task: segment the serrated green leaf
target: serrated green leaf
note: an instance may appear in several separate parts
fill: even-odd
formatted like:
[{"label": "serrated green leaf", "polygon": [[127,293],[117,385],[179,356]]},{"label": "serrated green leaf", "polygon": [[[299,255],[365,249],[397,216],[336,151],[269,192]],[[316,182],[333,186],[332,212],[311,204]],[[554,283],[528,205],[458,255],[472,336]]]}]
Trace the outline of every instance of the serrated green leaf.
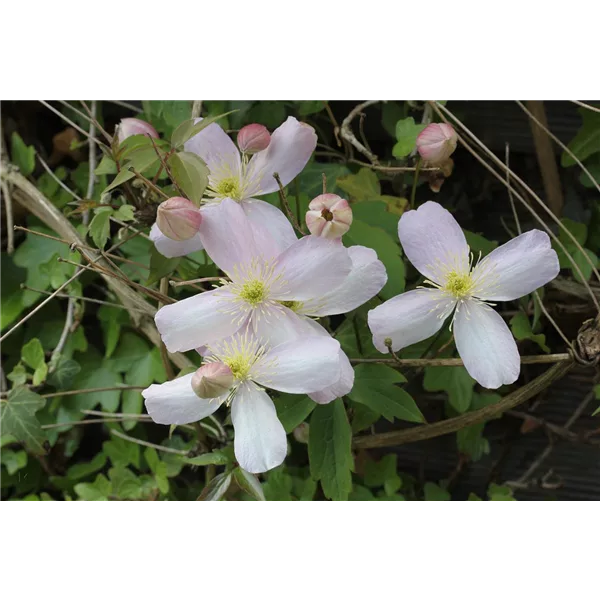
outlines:
[{"label": "serrated green leaf", "polygon": [[24,387],[20,386],[11,389],[6,399],[0,399],[0,420],[2,424],[2,435],[11,435],[24,444],[34,454],[45,454],[44,443],[47,437],[35,415],[36,412],[44,407],[46,402],[44,398]]},{"label": "serrated green leaf", "polygon": [[209,171],[203,160],[196,154],[189,152],[179,152],[170,156],[167,161],[169,167],[174,181],[183,192],[187,198],[197,206],[199,206],[208,182]]},{"label": "serrated green leaf", "polygon": [[74,489],[79,499],[86,501],[107,501],[109,495],[111,495],[112,488],[111,484],[103,474],[99,474],[93,483],[81,483],[74,486]]},{"label": "serrated green leaf", "polygon": [[396,384],[406,382],[406,378],[400,373],[392,368],[385,365],[371,364],[360,364],[355,367],[355,380],[353,389],[348,395],[351,400],[365,405],[391,422],[396,418],[411,422],[424,423],[425,419],[411,396]]},{"label": "serrated green leaf", "polygon": [[399,120],[396,124],[396,137],[397,141],[392,150],[394,157],[399,158],[403,158],[409,155],[416,146],[416,138],[421,132],[425,128],[425,124],[415,124],[413,117],[409,117]]},{"label": "serrated green leaf", "polygon": [[108,473],[110,482],[112,487],[112,494],[121,499],[128,499],[133,500],[140,499],[142,494],[142,486],[138,477],[130,470],[125,467],[115,467],[110,469]]},{"label": "serrated green leaf", "polygon": [[36,369],[45,364],[45,357],[43,348],[40,340],[36,338],[32,338],[29,342],[24,345],[21,350],[21,358],[27,365],[33,369]]},{"label": "serrated green leaf", "polygon": [[317,404],[307,396],[300,396],[296,394],[288,394],[282,393],[274,401],[278,417],[284,428],[286,433],[290,433],[308,417]]},{"label": "serrated green leaf", "polygon": [[103,443],[103,451],[115,467],[125,467],[132,465],[139,469],[140,465],[140,445],[114,436],[112,439]]},{"label": "serrated green leaf", "polygon": [[88,462],[75,464],[68,468],[67,473],[67,478],[73,481],[81,479],[98,471],[103,468],[106,463],[107,459],[106,455],[102,452],[96,454],[92,460]]},{"label": "serrated green leaf", "polygon": [[35,168],[35,150],[34,146],[27,146],[23,141],[20,135],[16,131],[12,133],[11,140],[11,159],[25,177],[32,174]]},{"label": "serrated green leaf", "polygon": [[89,234],[94,242],[94,243],[99,249],[103,249],[110,235],[110,218],[113,212],[109,210],[104,210],[96,213],[89,225]]},{"label": "serrated green leaf", "polygon": [[135,174],[127,168],[122,168],[120,172],[116,176],[113,180],[102,192],[103,194],[108,192],[112,190],[126,182],[135,177]]},{"label": "serrated green leaf", "polygon": [[353,199],[357,201],[364,201],[375,200],[381,195],[381,188],[379,180],[375,172],[368,168],[361,168],[357,174],[350,174],[337,178],[337,185]]},{"label": "serrated green leaf", "polygon": [[337,399],[330,403],[317,406],[313,412],[310,422],[309,439],[308,449],[311,475],[313,479],[320,480],[325,496],[333,500],[346,500],[352,488],[351,472],[353,468],[353,460],[351,450],[351,442],[352,434],[342,399]]}]

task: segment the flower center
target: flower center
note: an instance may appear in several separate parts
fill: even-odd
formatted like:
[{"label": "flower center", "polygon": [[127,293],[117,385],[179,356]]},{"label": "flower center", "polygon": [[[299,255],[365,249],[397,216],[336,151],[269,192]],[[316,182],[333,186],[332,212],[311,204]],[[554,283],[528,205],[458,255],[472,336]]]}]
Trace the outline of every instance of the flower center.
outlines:
[{"label": "flower center", "polygon": [[462,298],[468,296],[472,292],[473,286],[473,282],[469,273],[463,273],[455,271],[450,271],[447,276],[445,284],[443,288],[445,290],[457,298]]},{"label": "flower center", "polygon": [[323,208],[321,212],[321,216],[328,222],[332,221],[334,217],[332,212],[328,209],[327,208]]},{"label": "flower center", "polygon": [[239,352],[227,357],[225,357],[223,361],[231,370],[232,374],[238,380],[245,380],[248,376],[252,365],[254,361],[251,361],[249,357],[243,353]]},{"label": "flower center", "polygon": [[235,200],[241,200],[241,191],[240,186],[239,179],[232,177],[231,177],[220,180],[216,186],[215,190],[217,197],[221,197],[223,198],[228,197]]},{"label": "flower center", "polygon": [[264,282],[258,279],[254,279],[244,283],[241,288],[238,295],[240,298],[249,304],[254,307],[263,302],[267,295],[267,288]]},{"label": "flower center", "polygon": [[280,304],[294,312],[299,312],[302,308],[304,304],[303,302],[299,301],[280,301]]}]

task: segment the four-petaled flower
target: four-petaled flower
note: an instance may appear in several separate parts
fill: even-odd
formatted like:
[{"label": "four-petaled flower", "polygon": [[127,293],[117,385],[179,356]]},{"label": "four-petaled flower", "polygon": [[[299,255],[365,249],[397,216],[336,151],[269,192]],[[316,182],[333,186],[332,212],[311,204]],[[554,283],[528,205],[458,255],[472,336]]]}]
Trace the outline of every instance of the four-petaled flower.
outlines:
[{"label": "four-petaled flower", "polygon": [[391,340],[391,348],[396,351],[430,337],[441,328],[446,318],[454,313],[452,321],[457,350],[469,374],[484,387],[494,389],[517,380],[520,370],[520,359],[517,347],[509,328],[499,314],[490,307],[489,301],[511,301],[528,294],[555,278],[559,271],[558,258],[546,233],[535,229],[523,234],[494,250],[474,266],[463,231],[450,213],[436,202],[427,202],[415,211],[409,211],[401,217],[398,227],[400,241],[407,257],[432,287],[410,291],[389,300],[369,312],[368,319],[375,347],[382,352],[389,352],[386,343]]}]

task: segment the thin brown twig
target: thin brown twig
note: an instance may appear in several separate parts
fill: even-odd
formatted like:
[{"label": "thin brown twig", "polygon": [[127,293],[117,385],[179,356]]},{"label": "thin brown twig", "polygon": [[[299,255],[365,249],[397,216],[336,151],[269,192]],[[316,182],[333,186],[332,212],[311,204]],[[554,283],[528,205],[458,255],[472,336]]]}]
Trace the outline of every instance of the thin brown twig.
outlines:
[{"label": "thin brown twig", "polygon": [[278,173],[273,173],[273,176],[277,183],[279,188],[279,195],[281,203],[287,215],[295,229],[302,235],[306,235],[303,229],[298,222],[293,213],[289,205],[285,191],[282,183]]},{"label": "thin brown twig", "polygon": [[2,194],[4,200],[7,238],[7,248],[6,250],[9,255],[14,252],[14,237],[13,220],[12,199],[10,193],[8,182],[1,180],[0,182]]},{"label": "thin brown twig", "polygon": [[[89,201],[93,199],[95,185],[96,153],[96,144],[94,140],[95,133],[96,131],[95,118],[97,107],[96,100],[92,101],[91,115],[92,119],[90,123],[89,133],[90,139],[88,157],[88,185],[86,193],[86,197]],[[82,221],[84,225],[88,225],[90,217],[90,213],[89,209],[85,209],[82,215]]]},{"label": "thin brown twig", "polygon": [[139,386],[124,385],[120,386],[111,386],[107,387],[93,388],[55,392],[43,395],[40,396],[43,398],[52,398],[56,397],[76,395],[80,394],[102,392],[111,391],[142,390],[148,386]]},{"label": "thin brown twig", "polygon": [[377,165],[378,163],[378,157],[362,145],[357,139],[352,131],[351,124],[354,119],[366,108],[380,102],[378,99],[374,101],[366,101],[356,106],[345,118],[342,122],[340,130],[341,139],[343,139],[356,149],[362,154],[367,157],[372,164]]},{"label": "thin brown twig", "polygon": [[[45,101],[39,100],[40,103],[60,117],[60,118],[89,139],[91,139],[88,132],[83,129],[76,124],[67,117],[60,112]],[[95,138],[95,142],[97,143],[100,141]]]},{"label": "thin brown twig", "polygon": [[595,107],[591,105],[575,100],[571,100],[571,102],[594,112],[600,113],[600,108]]},{"label": "thin brown twig", "polygon": [[[436,366],[465,366],[461,358],[425,358],[403,359],[399,358],[383,359],[377,358],[373,359],[367,358],[350,358],[351,364],[374,363],[396,365],[407,367]],[[521,356],[521,364],[549,364],[573,361],[570,353],[558,353],[556,354],[547,354],[541,355]]]},{"label": "thin brown twig", "polygon": [[[161,359],[163,363],[167,377],[169,381],[175,379],[175,374],[168,355],[167,349],[161,337],[160,345],[160,349]],[[160,293],[168,298],[169,284],[167,277],[163,277],[160,281]],[[164,304],[161,300],[158,304],[158,309],[160,310]]]},{"label": "thin brown twig", "polygon": [[[394,166],[374,165],[355,159],[349,159],[347,162],[369,168],[376,171],[395,173],[409,172],[413,172],[417,170],[416,167],[400,166]],[[440,171],[440,167],[421,167],[419,172],[436,172]]]},{"label": "thin brown twig", "polygon": [[82,100],[80,100],[81,105],[82,105],[89,116],[91,122],[104,136],[110,145],[112,142],[113,138],[101,125],[97,119],[96,109],[94,109],[94,105],[98,103],[95,99],[92,102],[92,108],[88,107],[86,103]]},{"label": "thin brown twig", "polygon": [[82,198],[59,179],[52,170],[47,164],[44,160],[39,153],[36,153],[36,157],[42,166],[46,171],[59,186],[67,192],[74,198],[80,202],[84,202],[83,198]]},{"label": "thin brown twig", "polygon": [[163,452],[180,455],[181,456],[187,456],[189,452],[185,451],[179,450],[160,445],[151,443],[125,434],[115,429],[110,429],[110,433],[122,439]]},{"label": "thin brown twig", "polygon": [[225,277],[220,277],[205,277],[197,279],[182,281],[178,281],[170,280],[169,283],[174,288],[182,286],[189,285],[206,282],[211,281],[222,281],[228,279]]},{"label": "thin brown twig", "polygon": [[331,122],[334,127],[334,136],[336,140],[338,147],[342,147],[342,142],[339,137],[340,127],[329,105],[329,101],[324,101],[325,109]]}]

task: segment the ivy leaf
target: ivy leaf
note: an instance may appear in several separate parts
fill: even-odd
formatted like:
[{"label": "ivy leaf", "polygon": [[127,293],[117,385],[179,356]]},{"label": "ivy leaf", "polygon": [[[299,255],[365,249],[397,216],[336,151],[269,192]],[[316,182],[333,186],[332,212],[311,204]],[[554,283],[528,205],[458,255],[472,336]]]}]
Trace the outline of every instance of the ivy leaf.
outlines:
[{"label": "ivy leaf", "polygon": [[307,396],[300,396],[296,394],[288,394],[282,393],[274,401],[276,408],[278,417],[284,428],[286,433],[290,433],[308,417],[317,404]]},{"label": "ivy leaf", "polygon": [[102,452],[100,452],[89,462],[78,463],[68,468],[67,473],[67,478],[73,481],[81,479],[98,471],[104,467],[107,461],[106,455]]},{"label": "ivy leaf", "polygon": [[77,361],[61,357],[55,370],[49,380],[49,382],[60,390],[68,389],[71,385],[74,378],[80,371],[81,367]]},{"label": "ivy leaf", "polygon": [[432,482],[427,482],[424,486],[424,501],[448,501],[452,499],[448,491],[442,488],[438,485]]},{"label": "ivy leaf", "polygon": [[9,393],[7,398],[0,400],[0,420],[2,424],[2,435],[11,435],[19,441],[23,442],[32,453],[40,455],[45,453],[44,443],[47,437],[38,420],[34,414],[44,407],[46,402],[44,398],[24,387],[20,386],[12,389]]},{"label": "ivy leaf", "polygon": [[232,481],[232,472],[224,472],[213,478],[203,490],[198,499],[202,501],[217,501],[223,498],[229,488]]},{"label": "ivy leaf", "polygon": [[373,364],[360,364],[355,367],[355,381],[353,389],[348,395],[351,400],[365,405],[391,422],[396,418],[411,422],[424,423],[425,419],[411,396],[404,390],[400,388],[395,384],[406,382],[406,378],[400,373],[392,368],[385,365]]},{"label": "ivy leaf", "polygon": [[545,342],[546,339],[544,334],[534,334],[528,317],[523,312],[519,312],[511,318],[510,322],[511,330],[515,338],[520,341],[526,339],[528,339],[536,343],[544,352],[549,353],[550,349]]},{"label": "ivy leaf", "polygon": [[383,486],[385,491],[386,495],[390,496],[399,490],[402,486],[402,479],[397,473],[397,455],[393,454],[387,454],[379,462],[368,459],[364,468],[364,483],[369,487],[379,487]]},{"label": "ivy leaf", "polygon": [[399,120],[396,124],[396,137],[397,141],[392,150],[394,157],[399,158],[403,158],[407,156],[412,152],[416,145],[416,139],[417,137],[425,127],[425,125],[415,124],[414,119],[411,117]]},{"label": "ivy leaf", "polygon": [[36,369],[45,363],[45,357],[43,348],[40,340],[36,338],[33,338],[23,346],[21,350],[21,358],[27,365],[33,369]]},{"label": "ivy leaf", "polygon": [[161,278],[169,276],[177,267],[181,259],[180,257],[170,258],[164,257],[153,244],[150,250],[150,270],[148,279],[145,285],[149,286],[159,281]]},{"label": "ivy leaf", "polygon": [[108,479],[103,474],[99,474],[93,483],[81,483],[74,486],[75,492],[80,499],[86,501],[107,501],[110,494],[111,496],[112,486]]},{"label": "ivy leaf", "polygon": [[89,233],[94,243],[99,249],[103,249],[110,235],[110,218],[112,214],[112,209],[108,208],[96,213],[89,225]]},{"label": "ivy leaf", "polygon": [[352,488],[351,472],[353,468],[353,460],[351,450],[351,440],[352,434],[342,399],[337,399],[330,403],[317,406],[313,412],[310,423],[308,450],[311,476],[315,480],[320,480],[325,496],[333,500],[346,500]]},{"label": "ivy leaf", "polygon": [[108,471],[109,478],[112,488],[112,493],[120,499],[125,499],[136,500],[141,498],[142,487],[139,478],[130,470],[125,467],[114,467]]},{"label": "ivy leaf", "polygon": [[189,152],[179,152],[170,156],[167,162],[174,180],[177,185],[184,193],[188,199],[198,206],[199,206],[208,182],[208,177],[209,171],[204,161],[196,154]]},{"label": "ivy leaf", "polygon": [[435,367],[426,367],[423,385],[426,391],[444,391],[448,393],[450,405],[459,413],[463,413],[467,411],[471,405],[473,394],[473,387],[475,383],[463,366],[458,367],[448,366],[437,366]]},{"label": "ivy leaf", "polygon": [[27,465],[27,454],[24,450],[14,451],[10,449],[4,449],[0,454],[0,461],[5,467],[9,475],[14,475],[18,471]]},{"label": "ivy leaf", "polygon": [[[567,146],[580,161],[584,161],[590,156],[600,152],[600,114],[583,108],[579,111],[582,116],[583,122],[581,127],[576,135]],[[561,166],[567,167],[575,165],[575,161],[567,152],[563,152],[561,159]]]},{"label": "ivy leaf", "polygon": [[238,467],[233,471],[233,475],[240,488],[252,496],[257,500],[262,501],[266,500],[261,484],[256,476],[244,470],[240,467]]},{"label": "ivy leaf", "polygon": [[35,168],[35,150],[34,146],[27,146],[23,141],[21,137],[17,132],[13,132],[11,138],[11,160],[19,169],[24,176],[28,176],[32,174]]},{"label": "ivy leaf", "polygon": [[126,467],[131,464],[138,468],[140,467],[140,447],[138,444],[116,437],[103,443],[103,452],[110,460],[114,467]]},{"label": "ivy leaf", "polygon": [[385,266],[388,276],[388,281],[380,293],[383,298],[388,299],[405,291],[405,270],[404,263],[400,256],[400,246],[384,230],[377,227],[373,227],[355,219],[348,232],[343,239],[346,246],[359,245],[366,246],[375,250],[379,259]]}]

